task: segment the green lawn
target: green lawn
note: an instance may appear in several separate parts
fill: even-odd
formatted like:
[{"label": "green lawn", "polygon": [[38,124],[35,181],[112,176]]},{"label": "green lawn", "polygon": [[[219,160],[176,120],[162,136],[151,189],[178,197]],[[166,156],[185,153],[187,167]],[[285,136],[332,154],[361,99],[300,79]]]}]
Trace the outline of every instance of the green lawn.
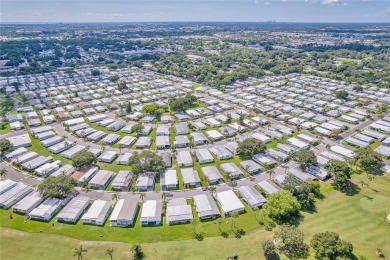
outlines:
[{"label": "green lawn", "polygon": [[[226,239],[219,236],[218,226],[211,221],[200,224],[199,232],[207,236],[201,243],[191,238],[191,224],[172,226],[165,225],[158,227],[142,228],[137,225],[132,229],[110,228],[107,224],[103,227],[76,225],[56,224],[29,221],[23,225],[23,217],[14,214],[14,219],[10,221],[8,211],[1,211],[1,221],[0,236],[1,242],[0,259],[71,259],[73,255],[73,250],[81,244],[89,251],[84,255],[84,259],[109,259],[104,255],[106,249],[114,247],[114,259],[123,259],[131,256],[131,243],[141,243],[147,259],[224,259],[236,252],[241,259],[263,259],[260,247],[262,241],[272,238],[273,231],[266,231],[255,222],[252,211],[239,216],[236,226],[244,228],[248,233],[240,239],[234,238],[225,221],[222,225],[222,229],[229,232],[230,236]],[[384,222],[384,213],[390,213],[390,174],[382,177],[377,177],[367,186],[362,187],[360,193],[353,196],[349,196],[333,190],[328,182],[322,188],[325,194],[326,198],[317,203],[317,213],[303,213],[303,221],[300,226],[308,243],[315,233],[323,231],[334,231],[340,234],[340,237],[353,243],[355,256],[365,255],[368,259],[377,259],[374,252],[377,247],[382,248],[386,256],[390,256],[390,226]],[[362,175],[354,178],[355,183],[366,176]],[[13,229],[25,230],[31,232],[21,232]],[[308,259],[315,259],[312,253]],[[72,238],[82,239],[87,241],[76,240]],[[107,242],[108,240],[121,242]],[[287,259],[283,255],[280,259]]]},{"label": "green lawn", "polygon": [[4,129],[0,129],[0,135],[9,133],[11,131],[10,124],[6,124]]}]

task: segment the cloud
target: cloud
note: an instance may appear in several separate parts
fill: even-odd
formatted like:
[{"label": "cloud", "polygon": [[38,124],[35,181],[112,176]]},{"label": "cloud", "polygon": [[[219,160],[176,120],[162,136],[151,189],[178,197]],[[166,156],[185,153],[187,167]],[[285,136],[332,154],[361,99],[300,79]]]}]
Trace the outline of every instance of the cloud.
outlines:
[{"label": "cloud", "polygon": [[305,0],[305,2],[312,3],[316,3],[320,2],[322,5],[339,6],[343,6],[348,4],[346,3],[341,0]]},{"label": "cloud", "polygon": [[266,2],[263,4],[267,5],[270,5],[270,2]]},{"label": "cloud", "polygon": [[320,2],[324,5],[339,6],[347,5],[346,3],[340,0],[323,0]]}]

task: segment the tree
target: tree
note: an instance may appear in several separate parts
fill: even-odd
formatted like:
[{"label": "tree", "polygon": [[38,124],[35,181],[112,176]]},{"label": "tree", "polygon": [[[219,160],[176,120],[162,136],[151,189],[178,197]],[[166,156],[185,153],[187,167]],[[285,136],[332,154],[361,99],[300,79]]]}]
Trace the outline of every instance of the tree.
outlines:
[{"label": "tree", "polygon": [[330,138],[334,139],[338,137],[341,132],[341,130],[339,129],[332,129],[329,135]]},{"label": "tree", "polygon": [[112,200],[115,200],[117,202],[120,196],[119,194],[115,192],[115,193],[112,194]]},{"label": "tree", "polygon": [[304,258],[308,256],[309,247],[304,241],[304,233],[299,229],[293,226],[289,225],[282,225],[279,230],[275,232],[274,237],[281,240],[282,244],[278,247],[280,251],[288,257],[293,259]]},{"label": "tree", "polygon": [[344,90],[341,90],[336,92],[336,96],[337,98],[347,100],[348,98],[349,93],[348,92]]},{"label": "tree", "polygon": [[83,248],[81,244],[79,248],[75,248],[74,257],[77,256],[78,258],[78,260],[82,260],[83,258],[83,253],[85,253],[88,251],[84,249]]},{"label": "tree", "polygon": [[133,245],[133,246],[131,250],[133,254],[133,259],[136,260],[142,260],[145,256],[144,252],[142,250],[141,246],[137,244]]},{"label": "tree", "polygon": [[129,164],[132,168],[133,172],[137,174],[141,173],[150,172],[158,173],[162,172],[165,168],[166,166],[161,156],[154,152],[149,150],[145,150],[140,153],[136,152],[131,156],[129,160]]},{"label": "tree", "polygon": [[283,182],[283,184],[284,188],[288,190],[292,193],[294,197],[296,197],[301,206],[301,209],[305,209],[306,210],[315,208],[315,204],[314,195],[311,191],[309,185],[305,182],[303,182],[299,180],[290,174],[287,174],[287,176]]},{"label": "tree", "polygon": [[115,82],[119,80],[119,76],[117,75],[112,75],[114,76],[110,76],[109,79],[111,82]]},{"label": "tree", "polygon": [[326,231],[322,233],[318,233],[314,235],[310,243],[311,246],[314,250],[316,259],[327,259],[331,260],[342,259],[352,259],[353,245],[346,241],[341,240],[338,234],[333,232]]},{"label": "tree", "polygon": [[192,107],[193,103],[195,103],[197,100],[198,99],[194,96],[190,94],[188,94],[184,97],[178,98],[171,98],[169,101],[169,105],[172,111],[179,112],[184,111]]},{"label": "tree", "polygon": [[144,126],[140,123],[138,123],[132,127],[132,131],[138,135],[144,130]]},{"label": "tree", "polygon": [[264,153],[266,149],[266,145],[261,141],[257,139],[253,138],[247,138],[238,144],[237,151],[237,153],[241,159],[246,160],[250,159],[256,154],[260,153]]},{"label": "tree", "polygon": [[127,113],[131,113],[132,111],[131,103],[129,101],[126,106],[126,111]]},{"label": "tree", "polygon": [[270,194],[267,198],[267,202],[265,206],[263,206],[268,216],[272,219],[278,222],[281,222],[290,218],[298,214],[301,207],[297,199],[293,196],[291,192],[287,190],[283,190],[274,194]]},{"label": "tree", "polygon": [[81,168],[85,166],[89,166],[97,162],[95,161],[97,160],[93,153],[88,151],[82,151],[75,154],[75,155],[72,160],[72,165],[76,168]]},{"label": "tree", "polygon": [[151,104],[147,104],[142,107],[142,113],[149,114],[154,114],[159,108],[157,104],[153,103]]},{"label": "tree", "polygon": [[353,87],[353,90],[357,92],[362,92],[363,91],[363,87],[361,86],[357,86],[357,85]]},{"label": "tree", "polygon": [[0,178],[5,178],[8,172],[7,171],[5,168],[1,168],[3,169],[0,169]]},{"label": "tree", "polygon": [[116,86],[117,84],[118,90],[120,90],[121,91],[127,88],[126,82],[121,80],[122,81],[117,81]]},{"label": "tree", "polygon": [[96,69],[97,70],[92,70],[91,73],[92,76],[96,77],[101,75],[100,71]]},{"label": "tree", "polygon": [[262,244],[262,250],[263,248],[264,255],[266,259],[272,259],[277,255],[276,248],[276,247],[273,241],[269,240],[265,240]]},{"label": "tree", "polygon": [[294,159],[299,165],[300,168],[303,169],[303,170],[308,168],[317,164],[317,159],[313,151],[311,150],[300,150],[295,154]]},{"label": "tree", "polygon": [[112,247],[111,249],[107,249],[105,255],[111,256],[110,257],[111,260],[113,259],[113,254],[114,250]]},{"label": "tree", "polygon": [[0,155],[2,156],[6,153],[10,152],[13,148],[13,144],[7,139],[1,139],[0,142]]},{"label": "tree", "polygon": [[307,181],[306,179],[306,184],[307,184],[309,188],[311,193],[313,193],[316,197],[320,197],[321,195],[320,187],[320,183],[318,181],[310,179],[308,179]]},{"label": "tree", "polygon": [[365,148],[360,148],[355,151],[355,154],[354,159],[355,163],[365,171],[368,173],[375,173],[380,172],[384,164],[380,154],[376,152],[369,147]]},{"label": "tree", "polygon": [[351,177],[351,170],[349,166],[344,162],[340,160],[330,160],[325,166],[325,167],[329,174],[330,175],[334,177],[334,185],[339,189],[343,188],[348,182]]},{"label": "tree", "polygon": [[47,198],[57,198],[61,199],[65,198],[70,195],[74,193],[74,187],[75,187],[77,183],[72,177],[62,174],[58,176],[50,176],[42,181],[43,182],[38,185],[38,190],[42,198],[46,199]]}]

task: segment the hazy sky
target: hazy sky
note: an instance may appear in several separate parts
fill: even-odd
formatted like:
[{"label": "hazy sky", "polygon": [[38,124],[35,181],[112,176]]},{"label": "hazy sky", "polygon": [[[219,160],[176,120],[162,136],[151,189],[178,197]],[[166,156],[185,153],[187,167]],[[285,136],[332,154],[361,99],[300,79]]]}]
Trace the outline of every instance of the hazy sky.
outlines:
[{"label": "hazy sky", "polygon": [[259,21],[274,20],[280,22],[390,22],[390,0],[176,0],[172,1],[158,0],[0,0],[0,16],[1,22],[134,22],[157,21]]}]

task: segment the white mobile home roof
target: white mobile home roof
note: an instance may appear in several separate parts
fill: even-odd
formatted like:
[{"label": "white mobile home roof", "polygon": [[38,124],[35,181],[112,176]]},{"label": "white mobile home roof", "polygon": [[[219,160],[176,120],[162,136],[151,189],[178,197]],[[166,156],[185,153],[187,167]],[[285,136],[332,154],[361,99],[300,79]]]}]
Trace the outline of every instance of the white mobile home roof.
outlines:
[{"label": "white mobile home roof", "polygon": [[142,207],[141,218],[140,217],[141,222],[161,222],[162,203],[161,200],[147,200],[147,201],[143,203]]},{"label": "white mobile home roof", "polygon": [[28,152],[28,151],[25,147],[21,147],[5,155],[5,157],[9,160],[10,160],[17,157],[22,155]]},{"label": "white mobile home roof", "polygon": [[271,138],[267,136],[260,133],[255,133],[250,136],[261,141],[265,143],[267,143],[271,141]]},{"label": "white mobile home roof", "polygon": [[216,166],[205,166],[207,167],[202,167],[201,169],[203,173],[208,180],[212,182],[215,182],[221,179],[223,179],[223,177],[219,171]]},{"label": "white mobile home roof", "polygon": [[368,131],[367,129],[362,132],[363,135],[368,135],[366,136],[372,137],[379,140],[380,141],[384,140],[386,137],[386,135],[373,131],[369,130]]},{"label": "white mobile home roof", "polygon": [[13,211],[16,212],[24,213],[28,213],[34,208],[40,204],[43,200],[38,191],[36,191],[29,194],[13,206]]},{"label": "white mobile home roof", "polygon": [[188,205],[185,198],[178,198],[170,200],[167,202],[167,206],[166,213],[167,221],[169,224],[177,222],[187,222],[193,219],[192,209],[190,205]]},{"label": "white mobile home roof", "polygon": [[95,200],[91,206],[86,213],[82,216],[82,220],[87,222],[91,221],[95,221],[100,224],[103,224],[106,219],[108,213],[111,209],[112,204],[111,201],[99,200]]},{"label": "white mobile home roof", "polygon": [[223,212],[226,214],[230,214],[232,212],[237,212],[242,211],[246,208],[244,206],[236,195],[232,190],[228,190],[226,191],[220,192],[215,194],[215,196],[221,207]]},{"label": "white mobile home roof", "polygon": [[278,192],[281,188],[279,187],[275,184],[269,180],[265,180],[258,183],[257,186],[262,189],[268,194],[272,194]]},{"label": "white mobile home roof", "polygon": [[5,208],[7,209],[29,194],[29,193],[33,191],[33,188],[26,185],[22,183],[17,183],[17,184],[3,193],[0,197],[0,207]]},{"label": "white mobile home roof", "polygon": [[0,195],[4,193],[17,185],[17,182],[14,181],[9,179],[4,179],[6,180],[1,180],[0,183]]},{"label": "white mobile home roof", "polygon": [[67,150],[61,154],[62,156],[62,157],[66,158],[71,159],[79,152],[84,151],[86,147],[81,145],[76,145],[71,148]]},{"label": "white mobile home roof", "polygon": [[29,216],[33,219],[35,219],[50,220],[54,215],[61,207],[63,205],[64,201],[56,198],[49,198],[44,201],[37,207],[32,210],[29,214]]},{"label": "white mobile home roof", "polygon": [[289,138],[287,141],[288,143],[294,147],[296,147],[298,149],[309,149],[310,147],[311,146],[307,143],[299,140],[300,139],[294,138]]},{"label": "white mobile home roof", "polygon": [[133,223],[137,212],[139,199],[140,198],[136,197],[135,198],[123,199],[118,200],[112,213],[110,219],[110,221],[128,221],[131,223]]},{"label": "white mobile home roof", "polygon": [[62,174],[64,174],[68,176],[70,176],[75,170],[75,169],[72,165],[68,164],[67,164],[63,166],[53,173],[52,172],[51,176],[58,176]]},{"label": "white mobile home roof", "polygon": [[162,185],[170,186],[177,185],[178,183],[178,179],[177,175],[176,170],[172,169],[169,169],[162,173],[161,174],[161,179],[164,179],[164,184]]},{"label": "white mobile home roof", "polygon": [[90,185],[96,185],[101,186],[105,185],[108,181],[114,174],[113,172],[104,170],[99,170],[95,175],[89,182]]},{"label": "white mobile home roof", "polygon": [[315,176],[312,175],[299,169],[295,168],[291,168],[287,170],[289,171],[288,172],[294,176],[302,181],[305,181],[309,179],[313,180],[316,179]]},{"label": "white mobile home roof", "polygon": [[182,177],[183,175],[183,180],[184,184],[193,184],[201,182],[197,171],[192,168],[182,168],[181,171]]},{"label": "white mobile home roof", "polygon": [[130,136],[126,136],[122,138],[118,143],[119,146],[130,146],[136,141],[136,137]]},{"label": "white mobile home roof", "polygon": [[350,150],[340,146],[336,145],[330,148],[330,150],[336,153],[349,158],[353,158],[354,154],[354,152]]},{"label": "white mobile home roof", "polygon": [[192,158],[189,151],[179,151],[177,157],[177,159],[180,165],[192,165],[193,163]]},{"label": "white mobile home roof", "polygon": [[240,195],[248,204],[251,208],[258,207],[262,205],[266,202],[266,199],[252,186],[242,186],[237,189]]},{"label": "white mobile home roof", "polygon": [[200,218],[204,218],[214,216],[220,216],[220,213],[216,204],[214,200],[211,195],[207,194],[201,194],[199,195],[195,195],[193,198],[196,210]]},{"label": "white mobile home roof", "polygon": [[84,196],[77,196],[70,201],[57,216],[57,220],[61,221],[70,222],[76,222],[77,220],[81,215],[87,207],[89,204],[89,198]]}]

